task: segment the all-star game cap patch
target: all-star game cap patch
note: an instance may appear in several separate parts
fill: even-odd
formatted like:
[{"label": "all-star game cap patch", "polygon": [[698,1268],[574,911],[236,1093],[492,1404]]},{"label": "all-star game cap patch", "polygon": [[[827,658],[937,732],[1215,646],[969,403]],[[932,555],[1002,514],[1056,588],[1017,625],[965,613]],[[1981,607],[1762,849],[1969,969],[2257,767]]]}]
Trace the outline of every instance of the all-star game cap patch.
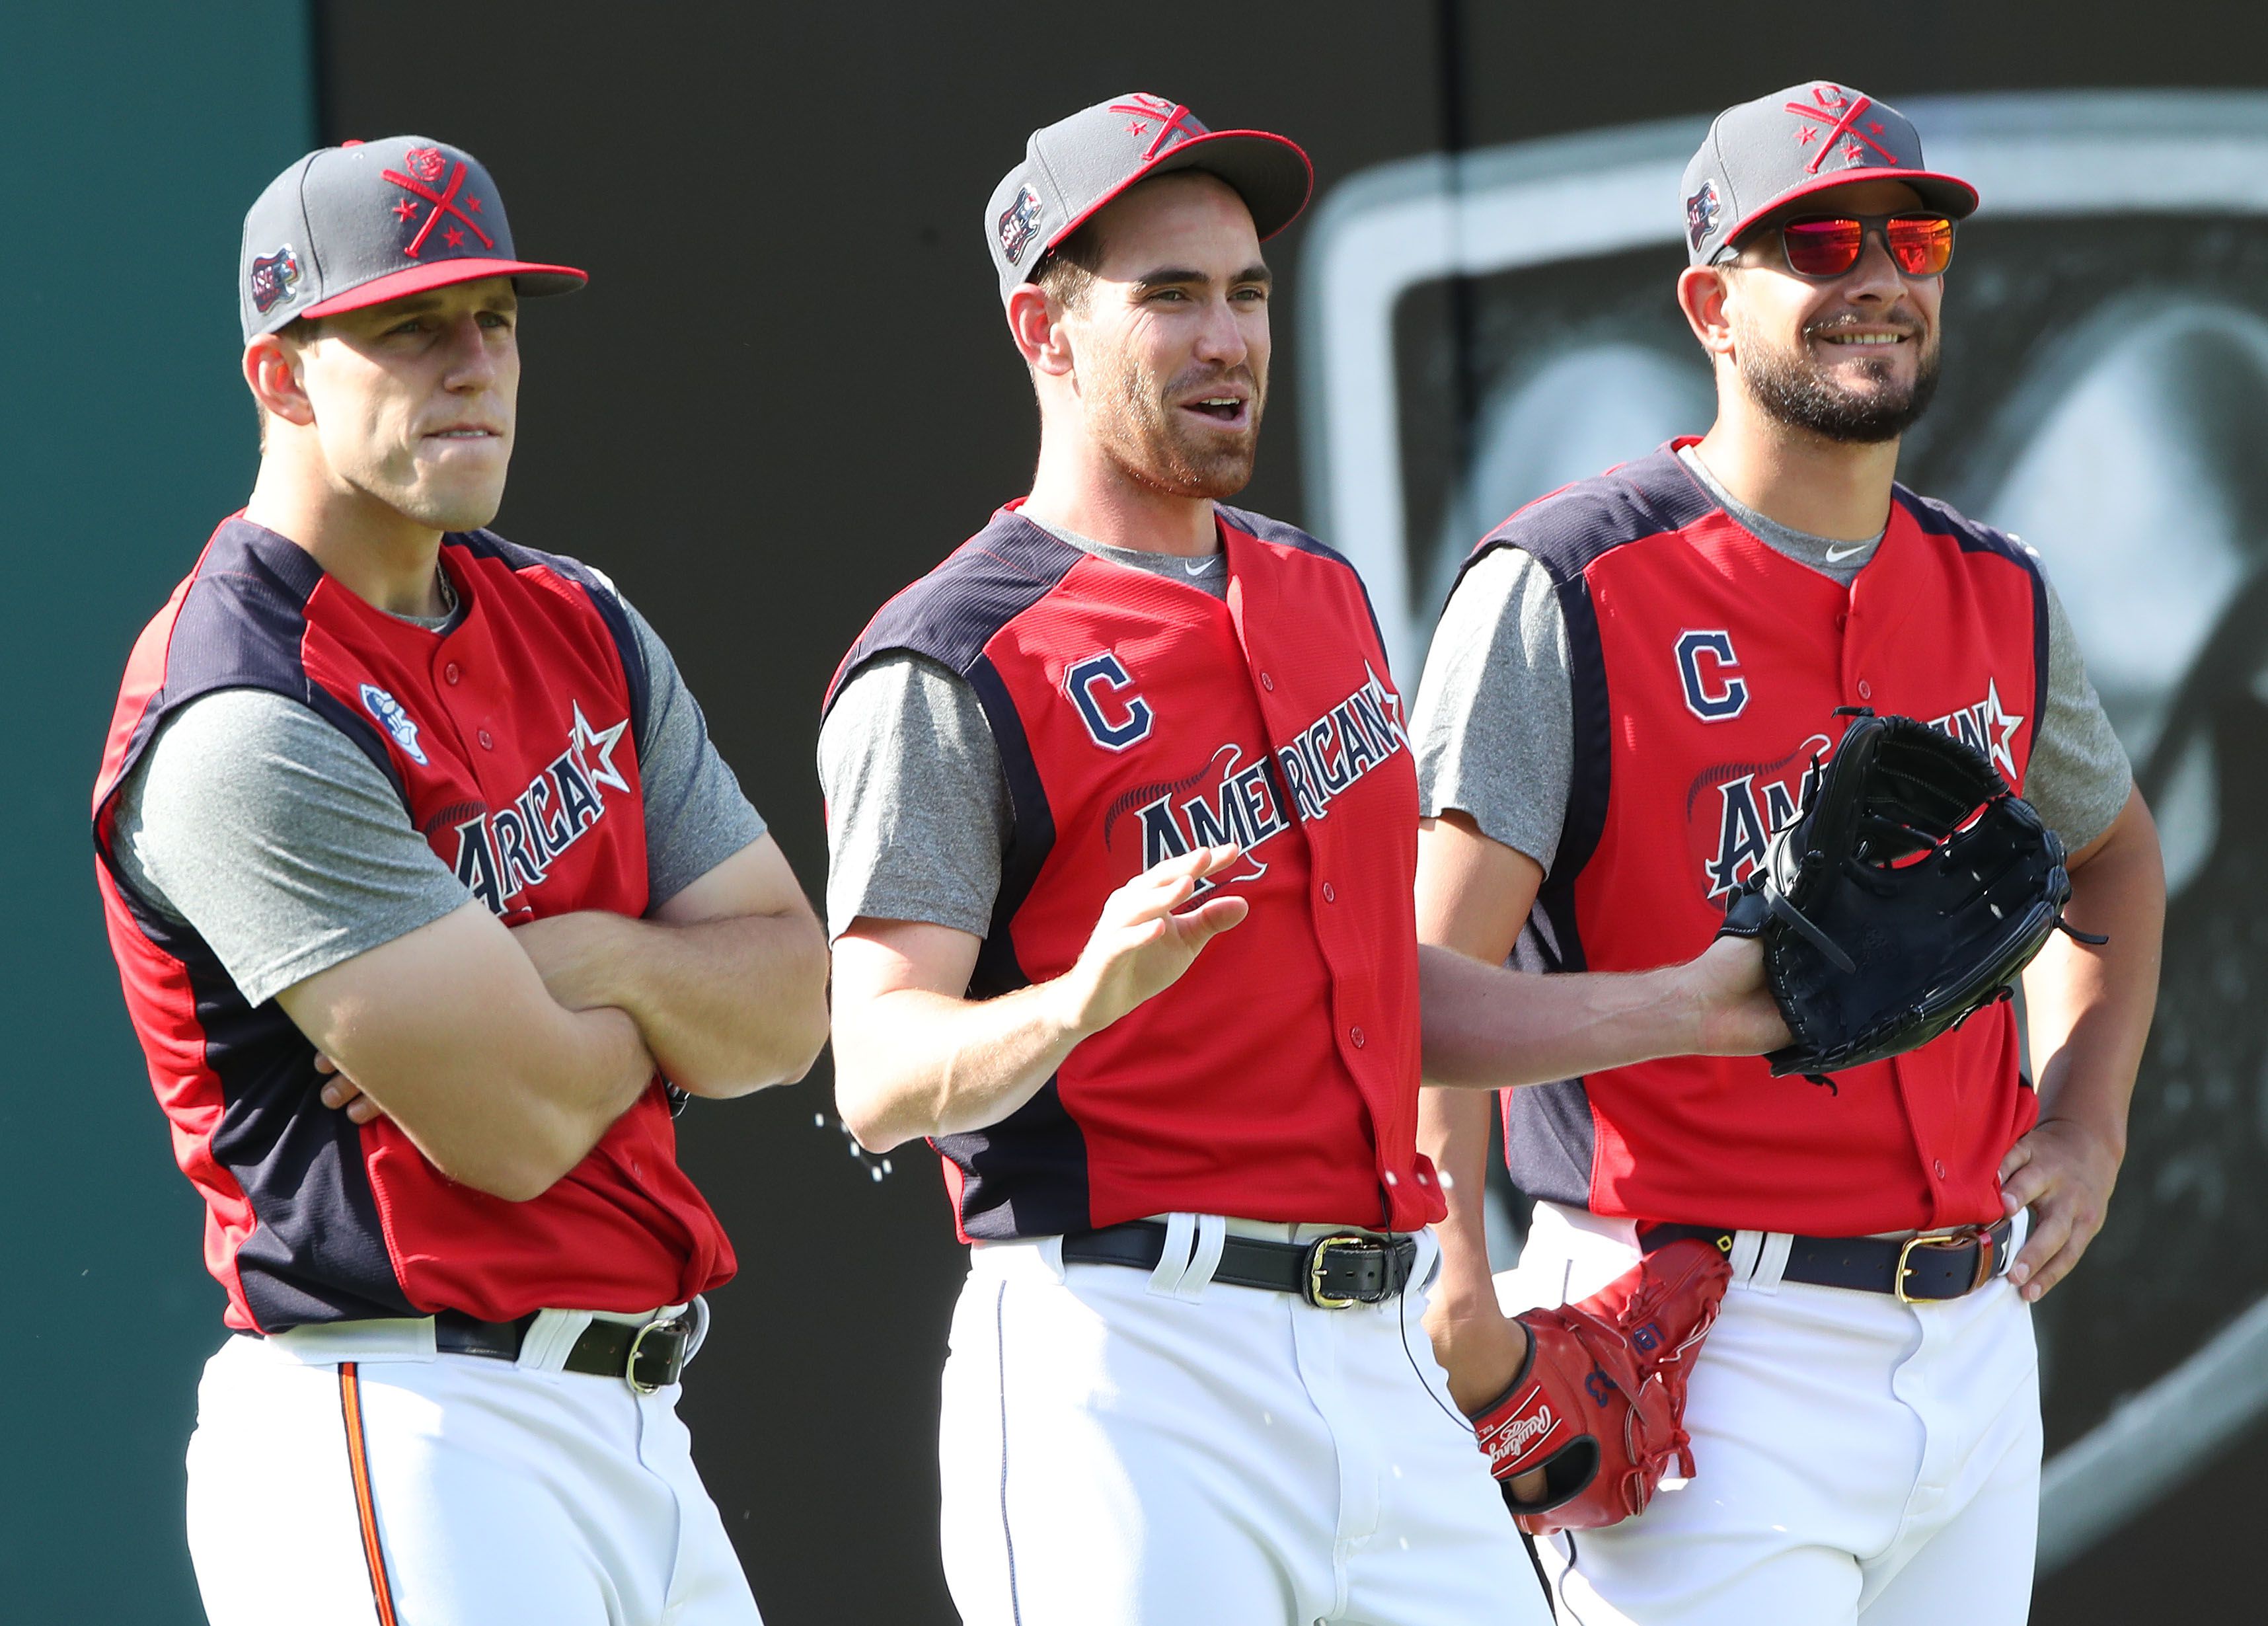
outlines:
[{"label": "all-star game cap patch", "polygon": [[366,307],[424,290],[489,277],[511,276],[521,298],[569,292],[584,285],[586,274],[575,267],[519,259],[500,195],[484,166],[461,149],[424,137],[401,136],[321,149],[303,157],[268,186],[246,217],[239,261],[239,294],[244,338],[277,330],[291,321]]}]

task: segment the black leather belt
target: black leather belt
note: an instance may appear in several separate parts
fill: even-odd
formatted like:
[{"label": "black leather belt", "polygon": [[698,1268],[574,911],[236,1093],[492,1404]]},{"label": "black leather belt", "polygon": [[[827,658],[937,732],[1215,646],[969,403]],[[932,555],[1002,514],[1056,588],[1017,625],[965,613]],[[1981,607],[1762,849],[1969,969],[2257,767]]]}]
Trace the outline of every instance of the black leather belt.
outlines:
[{"label": "black leather belt", "polygon": [[[1904,1301],[1940,1301],[1963,1297],[2007,1270],[2013,1222],[2004,1220],[1988,1228],[1969,1227],[1949,1232],[1925,1233],[1907,1239],[1793,1238],[1782,1279],[1804,1283],[1890,1294]],[[1729,1256],[1737,1233],[1734,1229],[1674,1223],[1641,1226],[1640,1248],[1648,1253],[1675,1240],[1690,1238],[1708,1241]]]},{"label": "black leather belt", "polygon": [[[1238,1286],[1299,1294],[1308,1304],[1329,1310],[1384,1302],[1400,1294],[1407,1284],[1417,1257],[1417,1239],[1408,1235],[1375,1236],[1350,1231],[1302,1244],[1227,1235],[1211,1280]],[[1142,1221],[1064,1235],[1061,1254],[1065,1262],[1108,1264],[1152,1270],[1163,1257],[1167,1227],[1153,1221]]]},{"label": "black leather belt", "polygon": [[[688,1312],[671,1319],[637,1326],[595,1319],[574,1341],[562,1366],[566,1371],[621,1378],[639,1393],[649,1393],[680,1380],[697,1322]],[[442,1311],[434,1316],[436,1349],[443,1352],[517,1362],[534,1315],[507,1322],[481,1321],[458,1312]]]}]

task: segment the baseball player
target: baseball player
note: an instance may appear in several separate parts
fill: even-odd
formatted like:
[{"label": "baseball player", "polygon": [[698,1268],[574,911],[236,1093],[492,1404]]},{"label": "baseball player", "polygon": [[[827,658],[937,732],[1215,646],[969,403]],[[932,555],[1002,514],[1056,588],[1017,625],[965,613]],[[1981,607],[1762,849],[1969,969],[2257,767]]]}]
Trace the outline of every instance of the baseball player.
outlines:
[{"label": "baseball player", "polygon": [[[984,225],[1010,329],[1039,398],[1042,443],[1032,491],[885,608],[852,647],[831,686],[819,751],[828,809],[837,1092],[845,1123],[874,1150],[926,1136],[940,1153],[961,1238],[974,1245],[943,1386],[943,1536],[946,1579],[967,1621],[1005,1624],[1540,1622],[1544,1606],[1467,1419],[1450,1403],[1419,1324],[1441,1202],[1432,1165],[1415,1152],[1421,969],[1411,911],[1418,802],[1407,729],[1362,586],[1344,559],[1292,527],[1222,505],[1249,478],[1270,377],[1269,272],[1259,245],[1304,207],[1312,172],[1299,147],[1270,133],[1210,130],[1182,104],[1129,94],[1039,129],[987,205]],[[1484,1084],[1547,1076],[1611,1031],[1616,1058],[1784,1040],[1746,946],[1727,942],[1697,963],[1567,993],[1441,952],[1424,968],[1425,1037]]]},{"label": "baseball player", "polygon": [[2072,848],[2070,922],[2109,937],[2100,949],[2058,937],[2025,974],[2030,1070],[2009,1008],[1995,1005],[1922,1049],[1815,1084],[1749,1060],[1685,1058],[1594,1069],[1503,1098],[1511,1173],[1539,1202],[1518,1269],[1491,1283],[1480,1221],[1486,1110],[1476,1098],[1428,1090],[1420,1139],[1454,1181],[1431,1329],[1460,1400],[1484,1401],[1521,1360],[1528,1340],[1504,1312],[1584,1296],[1663,1242],[1704,1236],[1727,1253],[1733,1287],[1694,1368],[1686,1420],[1698,1476],[1628,1522],[1543,1544],[1563,1619],[1602,1622],[2019,1622],[2028,1612],[2042,1447],[2029,1304],[2071,1270],[2101,1223],[2122,1151],[2126,1105],[2154,998],[2163,890],[2155,834],[2037,558],[2019,542],[1894,484],[1900,436],[1926,410],[1937,379],[1947,269],[1975,189],[1927,167],[1911,123],[1853,88],[1814,81],[1720,114],[1683,178],[1690,259],[1676,295],[1715,372],[1719,411],[1711,429],[1536,501],[1486,536],[1465,566],[1436,634],[1412,723],[1424,794],[1418,913],[1424,937],[1491,962],[1511,957],[1570,983],[1694,952],[1797,807],[1804,772],[1848,726],[1842,707],[1911,715],[1978,747]]},{"label": "baseball player", "polygon": [[702,1295],[733,1274],[732,1245],[675,1158],[672,1092],[727,1097],[801,1075],[823,1039],[824,941],[784,859],[708,739],[701,713],[655,632],[597,571],[492,535],[515,432],[519,299],[579,287],[582,271],[517,259],[501,199],[482,166],[447,144],[407,137],[316,151],[278,176],[247,214],[239,271],[245,376],[262,417],[262,460],[249,505],[223,522],[129,661],[93,802],[99,880],[122,985],[181,1167],[208,1204],[204,1251],[235,1333],[206,1367],[188,1463],[188,1537],[206,1609],[217,1623],[756,1622],[758,1613],[674,1412],[679,1375],[706,1326]]}]

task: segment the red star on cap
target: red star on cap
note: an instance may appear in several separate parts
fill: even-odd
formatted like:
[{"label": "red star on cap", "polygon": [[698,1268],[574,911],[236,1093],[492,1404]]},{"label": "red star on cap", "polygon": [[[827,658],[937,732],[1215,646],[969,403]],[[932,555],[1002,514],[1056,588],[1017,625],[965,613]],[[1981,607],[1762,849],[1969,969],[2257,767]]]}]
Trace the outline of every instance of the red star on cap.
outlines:
[{"label": "red star on cap", "polygon": [[1808,144],[1816,137],[1817,131],[1813,128],[1807,125],[1799,127],[1794,134],[1800,144]]},{"label": "red star on cap", "polygon": [[445,243],[452,248],[460,247],[463,241],[463,233],[458,228],[453,225],[446,230],[444,233]]},{"label": "red star on cap", "polygon": [[416,203],[406,196],[392,207],[392,212],[395,213],[399,219],[406,221],[416,213]]},{"label": "red star on cap", "polygon": [[1883,134],[1884,127],[1881,123],[1870,122],[1868,125],[1869,131],[1876,135]]},{"label": "red star on cap", "polygon": [[1150,128],[1148,124],[1138,122],[1130,122],[1126,128],[1127,132],[1130,136],[1138,137],[1148,135]]},{"label": "red star on cap", "polygon": [[[481,211],[481,202],[477,197],[468,194],[463,200],[468,212],[476,214]],[[1880,126],[1876,127],[1878,134]]]},{"label": "red star on cap", "polygon": [[1845,142],[1843,153],[1847,161],[1854,164],[1859,161],[1863,155],[1863,150],[1856,140]]}]

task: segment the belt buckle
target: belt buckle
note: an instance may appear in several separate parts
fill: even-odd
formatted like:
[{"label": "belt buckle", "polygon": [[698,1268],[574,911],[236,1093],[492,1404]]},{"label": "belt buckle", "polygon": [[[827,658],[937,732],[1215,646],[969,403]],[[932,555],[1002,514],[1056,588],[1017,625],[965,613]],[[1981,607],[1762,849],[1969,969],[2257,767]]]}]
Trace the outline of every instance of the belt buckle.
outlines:
[{"label": "belt buckle", "polygon": [[1964,1227],[1944,1232],[1918,1234],[1906,1240],[1900,1248],[1893,1285],[1894,1293],[1899,1303],[1938,1302],[1934,1300],[1916,1301],[1906,1290],[1906,1279],[1914,1272],[1909,1260],[1913,1250],[1918,1246],[1943,1247],[1979,1240],[1977,1273],[1967,1291],[1973,1291],[1989,1276],[1992,1248],[1988,1240],[1980,1239],[1977,1227]]},{"label": "belt buckle", "polygon": [[[679,1380],[682,1371],[688,1333],[684,1317],[648,1322],[636,1332],[626,1356],[623,1376],[630,1387],[639,1395],[650,1394]],[[648,1337],[658,1331],[674,1335],[678,1341],[675,1348],[666,1354],[657,1351],[654,1357],[663,1362],[666,1374],[659,1382],[649,1383],[639,1377],[639,1365]]]},{"label": "belt buckle", "polygon": [[1331,1234],[1317,1239],[1309,1248],[1303,1297],[1310,1305],[1329,1310],[1342,1310],[1363,1302],[1357,1297],[1334,1296],[1324,1291],[1323,1280],[1329,1255],[1334,1251],[1376,1250],[1381,1245],[1375,1238],[1352,1232]]}]

